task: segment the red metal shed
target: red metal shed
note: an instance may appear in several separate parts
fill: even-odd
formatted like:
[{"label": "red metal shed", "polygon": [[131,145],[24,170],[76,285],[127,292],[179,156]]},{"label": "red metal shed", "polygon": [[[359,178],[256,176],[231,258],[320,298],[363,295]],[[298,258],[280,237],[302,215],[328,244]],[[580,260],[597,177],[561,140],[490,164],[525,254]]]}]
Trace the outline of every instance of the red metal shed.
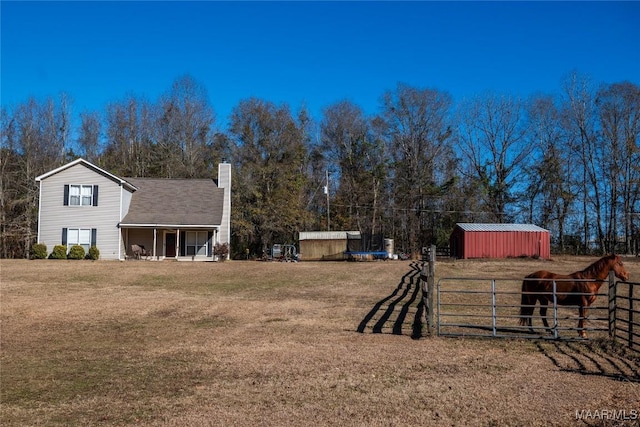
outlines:
[{"label": "red metal shed", "polygon": [[489,224],[457,223],[450,237],[451,256],[457,258],[498,258],[521,257],[536,257],[544,259],[550,259],[550,235],[549,231],[535,225],[527,224]]}]

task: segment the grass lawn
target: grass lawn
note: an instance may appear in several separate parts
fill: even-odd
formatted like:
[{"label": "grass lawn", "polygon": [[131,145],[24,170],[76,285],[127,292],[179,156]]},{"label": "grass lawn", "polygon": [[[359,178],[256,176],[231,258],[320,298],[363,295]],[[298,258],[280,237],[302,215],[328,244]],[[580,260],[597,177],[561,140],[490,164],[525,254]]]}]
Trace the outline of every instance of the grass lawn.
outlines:
[{"label": "grass lawn", "polygon": [[[617,421],[594,419],[576,422],[576,411],[616,410],[640,416],[640,356],[603,340],[572,342],[423,337],[418,288],[419,264],[406,261],[347,263],[280,263],[248,262],[204,263],[135,261],[121,262],[1,260],[0,265],[0,424],[4,426],[58,425],[143,426],[309,425],[396,426],[459,425],[639,425],[638,420]],[[516,279],[541,268],[563,273],[581,270],[596,259],[592,257],[563,257],[552,260],[442,261],[436,265],[437,277],[486,276]],[[640,261],[630,257],[626,264],[632,280],[640,280]]]}]

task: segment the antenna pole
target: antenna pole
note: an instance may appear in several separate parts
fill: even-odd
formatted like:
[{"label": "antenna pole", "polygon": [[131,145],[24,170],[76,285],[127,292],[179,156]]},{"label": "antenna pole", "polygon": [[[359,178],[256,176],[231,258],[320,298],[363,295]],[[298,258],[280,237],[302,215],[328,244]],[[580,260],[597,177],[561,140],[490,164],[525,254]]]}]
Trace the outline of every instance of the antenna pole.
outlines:
[{"label": "antenna pole", "polygon": [[330,231],[330,212],[329,191],[329,177],[328,170],[326,170],[326,184],[325,189],[327,208],[327,231]]}]

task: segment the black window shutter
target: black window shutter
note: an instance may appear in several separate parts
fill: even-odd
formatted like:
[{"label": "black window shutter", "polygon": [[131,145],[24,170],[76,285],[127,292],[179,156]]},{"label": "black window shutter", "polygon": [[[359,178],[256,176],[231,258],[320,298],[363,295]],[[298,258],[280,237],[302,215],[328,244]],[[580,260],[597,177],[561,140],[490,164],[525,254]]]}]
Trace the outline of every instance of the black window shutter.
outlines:
[{"label": "black window shutter", "polygon": [[213,255],[212,250],[212,242],[213,232],[209,231],[207,235],[207,253],[210,257],[211,256]]},{"label": "black window shutter", "polygon": [[93,206],[98,206],[98,185],[93,185]]},{"label": "black window shutter", "polygon": [[186,256],[186,233],[184,232],[180,232],[180,256]]},{"label": "black window shutter", "polygon": [[62,235],[61,244],[63,245],[67,245],[67,233],[68,229],[67,228],[63,228],[62,231]]},{"label": "black window shutter", "polygon": [[96,246],[97,238],[97,229],[93,228],[91,230],[91,241],[90,246]]},{"label": "black window shutter", "polygon": [[64,199],[63,204],[64,206],[68,206],[69,202],[69,185],[64,185]]}]

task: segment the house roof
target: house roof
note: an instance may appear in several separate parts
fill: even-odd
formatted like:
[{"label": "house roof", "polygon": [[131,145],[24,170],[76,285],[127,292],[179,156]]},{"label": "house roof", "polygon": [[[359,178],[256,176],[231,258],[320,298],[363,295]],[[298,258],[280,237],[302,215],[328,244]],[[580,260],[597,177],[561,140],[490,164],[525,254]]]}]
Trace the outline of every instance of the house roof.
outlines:
[{"label": "house roof", "polygon": [[224,189],[218,188],[211,179],[167,179],[145,178],[125,178],[129,182],[139,189],[133,193],[128,213],[120,223],[121,227],[167,226],[182,227],[204,227],[219,226],[222,221]]},{"label": "house roof", "polygon": [[503,224],[493,223],[489,224],[483,223],[457,223],[456,225],[465,231],[476,232],[547,232],[549,231],[533,224]]},{"label": "house roof", "polygon": [[136,187],[126,180],[110,173],[87,161],[81,158],[75,160],[39,176],[35,178],[35,182],[39,182],[53,175],[63,171],[72,167],[79,164],[84,166],[112,180],[117,183],[122,185],[132,191],[136,191]]}]

